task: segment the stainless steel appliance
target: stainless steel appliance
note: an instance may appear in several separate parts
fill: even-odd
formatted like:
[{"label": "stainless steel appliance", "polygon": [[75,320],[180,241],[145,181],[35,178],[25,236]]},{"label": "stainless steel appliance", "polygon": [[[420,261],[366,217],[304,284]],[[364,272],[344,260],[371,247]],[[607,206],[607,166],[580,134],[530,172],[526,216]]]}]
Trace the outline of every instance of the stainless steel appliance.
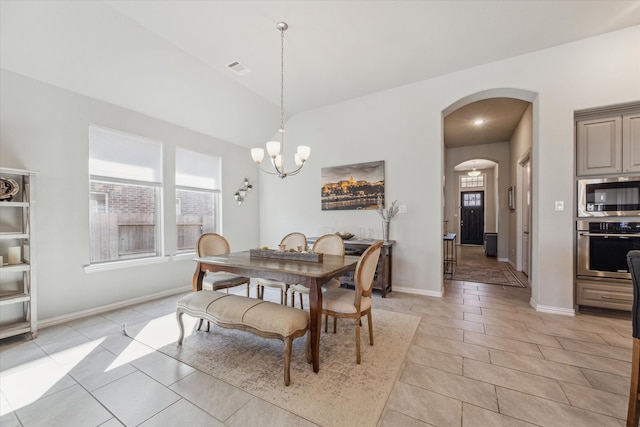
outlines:
[{"label": "stainless steel appliance", "polygon": [[578,217],[605,217],[612,216],[616,217],[635,216],[640,216],[640,176],[626,176],[622,177],[617,177],[590,179],[582,179],[578,180],[578,194],[577,213]]},{"label": "stainless steel appliance", "polygon": [[627,266],[626,255],[629,250],[640,250],[640,222],[616,221],[610,220],[606,221],[580,220],[577,223],[577,277],[587,277],[632,280]]}]

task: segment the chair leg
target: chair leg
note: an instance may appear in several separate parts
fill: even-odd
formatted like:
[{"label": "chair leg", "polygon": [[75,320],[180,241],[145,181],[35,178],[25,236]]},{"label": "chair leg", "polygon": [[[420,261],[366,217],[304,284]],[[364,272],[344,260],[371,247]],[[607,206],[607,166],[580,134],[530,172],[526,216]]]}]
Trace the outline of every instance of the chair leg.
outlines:
[{"label": "chair leg", "polygon": [[639,390],[640,362],[640,339],[636,338],[633,338],[632,367],[631,374],[630,389],[627,420],[627,427],[637,427],[639,422],[640,414],[638,406],[638,400],[640,389]]},{"label": "chair leg", "polygon": [[333,319],[333,333],[336,334],[337,332],[337,316],[334,316]]},{"label": "chair leg", "polygon": [[373,346],[374,344],[373,334],[372,323],[372,316],[371,312],[369,312],[367,318],[368,316],[368,323],[369,333],[370,345]]},{"label": "chair leg", "polygon": [[311,349],[310,334],[310,330],[308,330],[306,334],[306,348],[305,350],[306,352],[307,361],[310,365],[312,362]]},{"label": "chair leg", "polygon": [[360,319],[356,319],[356,348],[357,364],[361,364],[360,347]]},{"label": "chair leg", "polygon": [[291,307],[294,308],[295,308],[295,290],[293,289],[291,289]]},{"label": "chair leg", "polygon": [[283,341],[284,343],[284,381],[286,387],[290,384],[290,365],[291,359],[292,341],[292,337],[285,337]]},{"label": "chair leg", "polygon": [[304,309],[303,302],[303,294],[300,292],[299,291],[300,307],[302,309]]},{"label": "chair leg", "polygon": [[285,300],[283,299],[285,298],[284,293],[282,289],[280,289],[280,304],[282,305]]},{"label": "chair leg", "polygon": [[198,323],[197,330],[199,331],[203,323],[203,319],[201,318],[200,318]]},{"label": "chair leg", "polygon": [[247,297],[250,297],[250,283],[247,283],[246,287],[246,291]]},{"label": "chair leg", "polygon": [[[184,336],[184,329],[183,318],[182,318],[184,313],[180,311],[176,313],[176,315],[180,332],[178,340],[178,345],[182,345],[183,340]],[[202,319],[200,319],[200,322],[202,322]]]}]

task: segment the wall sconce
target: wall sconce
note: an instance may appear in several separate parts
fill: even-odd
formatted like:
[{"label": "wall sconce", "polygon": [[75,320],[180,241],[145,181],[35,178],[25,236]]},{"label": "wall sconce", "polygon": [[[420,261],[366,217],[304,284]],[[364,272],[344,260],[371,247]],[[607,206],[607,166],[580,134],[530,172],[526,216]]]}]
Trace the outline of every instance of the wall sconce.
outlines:
[{"label": "wall sconce", "polygon": [[234,197],[237,202],[239,206],[243,203],[247,194],[247,193],[251,191],[253,187],[252,186],[249,182],[247,178],[245,178],[243,183],[240,187],[236,192],[234,196]]}]

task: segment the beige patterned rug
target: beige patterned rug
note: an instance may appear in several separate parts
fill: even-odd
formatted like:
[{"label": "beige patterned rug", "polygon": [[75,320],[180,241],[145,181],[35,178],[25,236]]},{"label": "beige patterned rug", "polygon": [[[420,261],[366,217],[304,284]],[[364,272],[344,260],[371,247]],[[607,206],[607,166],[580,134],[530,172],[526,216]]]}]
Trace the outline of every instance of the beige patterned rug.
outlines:
[{"label": "beige patterned rug", "polygon": [[[321,369],[316,375],[305,359],[304,338],[294,340],[292,354],[290,386],[285,387],[283,381],[283,343],[278,340],[261,338],[245,332],[220,328],[212,325],[211,332],[195,331],[185,337],[182,348],[177,345],[178,330],[175,314],[167,315],[150,322],[127,327],[126,332],[128,336],[178,360],[322,426],[372,426],[376,425],[401,368],[404,359],[420,321],[420,317],[373,309],[374,346],[368,346],[368,329],[365,321],[361,330],[361,365],[356,364],[354,322],[347,319],[338,319],[338,333],[321,333]],[[185,331],[192,331],[195,320],[185,315]]]},{"label": "beige patterned rug", "polygon": [[512,270],[508,267],[487,267],[465,266],[456,266],[454,274],[453,280],[474,282],[479,283],[494,284],[507,286],[526,287],[514,274]]}]

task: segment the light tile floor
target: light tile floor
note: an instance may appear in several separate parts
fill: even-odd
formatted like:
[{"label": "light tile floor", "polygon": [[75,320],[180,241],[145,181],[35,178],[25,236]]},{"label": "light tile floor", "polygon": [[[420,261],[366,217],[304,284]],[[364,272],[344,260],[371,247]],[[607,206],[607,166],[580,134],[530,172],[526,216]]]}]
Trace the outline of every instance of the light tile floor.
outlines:
[{"label": "light tile floor", "polygon": [[[378,426],[624,426],[631,366],[631,324],[628,318],[580,314],[574,317],[537,313],[529,306],[530,290],[466,282],[446,281],[444,298],[432,298],[393,292],[384,299],[374,294],[374,307],[421,316],[422,320],[379,421]],[[21,426],[311,426],[310,422],[136,342],[121,333],[122,323],[134,324],[173,312],[178,295],[43,329],[35,341],[17,337],[0,341],[0,424],[4,427]]]}]

